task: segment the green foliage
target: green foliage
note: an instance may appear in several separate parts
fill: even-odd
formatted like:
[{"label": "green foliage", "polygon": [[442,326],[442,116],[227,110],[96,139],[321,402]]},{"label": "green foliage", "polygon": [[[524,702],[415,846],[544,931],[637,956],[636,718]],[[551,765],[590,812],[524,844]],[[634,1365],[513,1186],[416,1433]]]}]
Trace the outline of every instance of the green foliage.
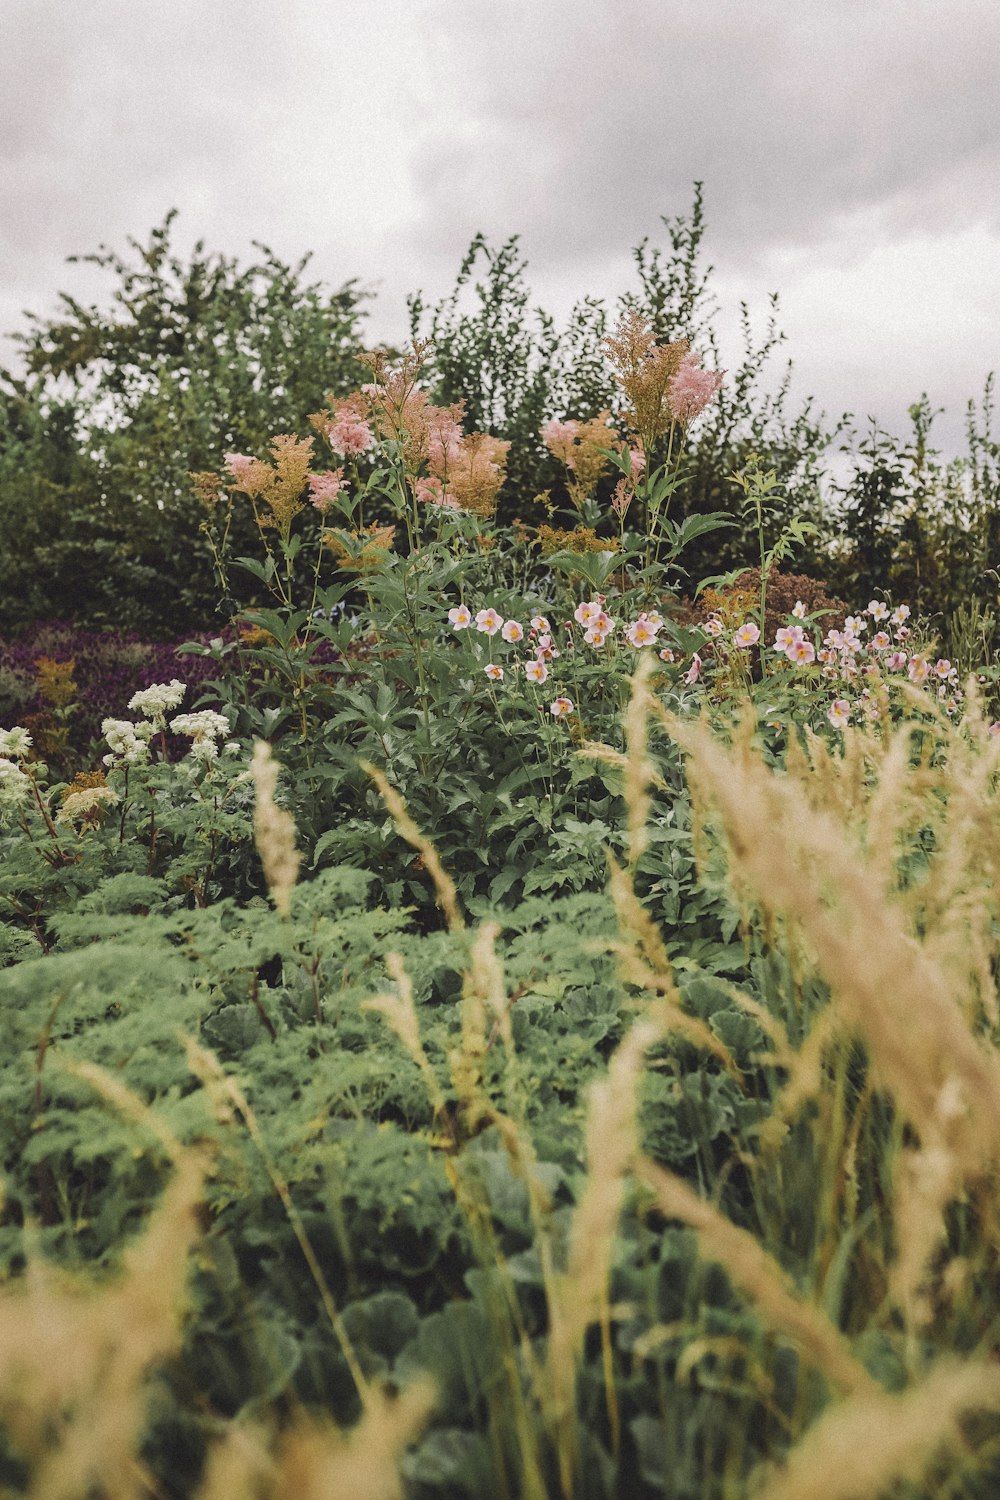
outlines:
[{"label": "green foliage", "polygon": [[[936,415],[926,395],[908,409],[912,430],[901,441],[874,425],[853,447],[855,473],[837,488],[837,509],[843,520],[843,534],[835,545],[829,545],[825,570],[833,588],[861,597],[878,583],[925,613],[934,612],[950,636],[950,650],[969,661],[969,648],[961,652],[960,611],[971,608],[988,613],[997,602],[996,562],[1000,545],[998,444],[993,431],[994,378],[989,376],[978,408],[970,401],[967,414],[965,454],[947,463],[932,445],[932,427]],[[997,644],[991,624],[976,659],[988,659]]]},{"label": "green foliage", "polygon": [[[996,812],[998,734],[947,660],[933,665],[933,621],[879,604],[853,620],[815,584],[779,570],[816,540],[797,483],[720,403],[685,453],[671,447],[632,488],[638,503],[616,546],[542,550],[480,509],[419,499],[429,453],[378,422],[420,371],[379,361],[370,412],[375,436],[316,520],[303,470],[274,508],[260,475],[207,476],[222,498],[202,529],[234,631],[188,648],[216,673],[181,717],[182,684],[149,685],[130,720],[103,724],[109,754],[66,785],[23,727],[0,725],[0,1311],[16,1306],[33,1260],[114,1283],[183,1167],[198,1161],[200,1215],[178,1352],[154,1371],[141,1457],[157,1493],[195,1497],[222,1438],[268,1420],[282,1439],[313,1409],[343,1424],[372,1421],[373,1399],[431,1373],[439,1393],[431,1424],[401,1458],[407,1499],[735,1500],[867,1399],[926,1397],[935,1377],[991,1370],[996,1343]],[[478,312],[438,309],[436,372],[473,423],[517,437],[511,470],[522,487],[565,351],[544,319],[528,333],[517,247],[494,254],[478,241],[461,283],[488,257]],[[706,328],[700,194],[692,218],[669,227],[670,252],[636,251],[646,308],[663,338]],[[970,1497],[994,1461],[996,1395],[962,1403],[962,1454],[933,1450],[927,1484]],[[163,335],[167,221],[130,286],[152,298],[134,368],[185,355]],[[150,390],[125,383],[116,394],[159,468],[139,489],[144,526],[181,458],[156,447]],[[956,616],[962,659],[992,691],[988,610]],[[589,304],[578,326],[579,412],[598,390],[600,310]],[[75,323],[37,350],[38,370],[85,371],[94,352]],[[708,536],[740,557],[730,575],[690,578],[701,612],[679,596]],[[27,1486],[1,1379],[1,1484]],[[725,503],[703,506],[709,455],[742,461]],[[800,662],[746,633],[754,618],[809,645]],[[267,441],[229,423],[204,461]],[[73,1420],[56,1398],[42,1440],[56,1445]],[[272,744],[281,777],[269,784],[256,739]],[[747,403],[767,349],[736,380]],[[230,271],[216,266],[225,323]],[[608,449],[626,485],[632,460]],[[816,655],[831,624],[842,639]]]},{"label": "green foliage", "polygon": [[[143,244],[129,240],[130,256],[105,248],[83,258],[112,277],[109,309],[84,305],[64,294],[60,313],[19,336],[24,373],[0,377],[0,522],[7,540],[0,569],[3,626],[52,615],[71,616],[78,625],[110,623],[162,635],[211,622],[219,595],[209,559],[191,544],[201,518],[188,475],[208,467],[222,450],[255,451],[276,432],[301,429],[327,390],[340,394],[356,382],[360,294],[352,281],[335,293],[303,279],[308,258],[286,265],[263,245],[259,262],[244,266],[197,243],[187,261],[171,245],[173,210]],[[249,540],[246,524],[236,534]]]},{"label": "green foliage", "polygon": [[[543,308],[530,309],[531,296],[516,235],[495,249],[480,235],[473,241],[450,295],[428,308],[418,293],[410,299],[411,335],[430,340],[428,375],[437,401],[464,400],[471,426],[511,439],[507,484],[500,498],[500,518],[542,519],[531,497],[562,490],[563,475],[538,438],[543,419],[553,416],[586,420],[620,404],[600,344],[610,328],[609,311],[598,298],[579,301],[561,332]],[[831,428],[808,401],[796,413],[789,411],[791,364],[775,388],[769,367],[784,338],[777,325],[778,299],[772,296],[764,333],[756,334],[749,308],[741,304],[742,349],[739,366],[729,372],[718,399],[684,439],[686,482],[677,504],[681,516],[736,511],[730,477],[753,450],[785,477],[789,510],[822,514],[821,480],[826,451],[844,427],[843,419]],[[702,246],[706,227],[701,183],[695,184],[691,214],[662,218],[666,247],[644,240],[632,251],[640,289],[618,298],[619,311],[631,307],[647,319],[658,342],[687,338],[717,366],[721,363],[715,319],[718,308],[710,289],[712,266],[704,266]],[[690,549],[689,566],[694,574],[744,561],[752,531],[741,529]],[[481,279],[472,281],[478,264],[483,263]]]},{"label": "green foliage", "polygon": [[[495,250],[478,234],[463,259],[453,292],[434,308],[426,308],[419,293],[409,299],[411,337],[429,341],[434,399],[445,404],[463,401],[468,429],[505,437],[513,443],[507,469],[518,515],[524,508],[524,499],[553,484],[558,470],[543,450],[538,432],[551,412],[560,343],[553,320],[542,308],[529,309],[530,294],[525,279],[526,266],[515,235]],[[573,368],[591,370],[591,380],[601,381],[595,345],[603,330],[603,317],[585,304],[573,312],[567,344],[577,352],[584,343],[589,358]],[[471,282],[480,259],[485,267],[481,281]],[[471,292],[473,306],[467,310],[461,305]]]}]

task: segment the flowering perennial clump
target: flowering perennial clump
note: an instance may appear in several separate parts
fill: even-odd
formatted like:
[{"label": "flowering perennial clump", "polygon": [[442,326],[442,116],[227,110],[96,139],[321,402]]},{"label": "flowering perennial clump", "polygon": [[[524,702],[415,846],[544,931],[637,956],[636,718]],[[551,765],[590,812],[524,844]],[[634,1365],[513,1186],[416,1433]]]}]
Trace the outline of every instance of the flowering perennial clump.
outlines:
[{"label": "flowering perennial clump", "polygon": [[[231,453],[225,455],[225,466],[231,478],[230,489],[246,494],[254,505],[259,527],[276,529],[281,537],[287,541],[293,519],[304,509],[303,494],[310,479],[313,438],[298,439],[293,435],[277,435],[270,443],[272,461],[257,460],[246,455]],[[258,500],[267,508],[263,513],[257,510]]]},{"label": "flowering perennial clump", "polygon": [[186,684],[174,679],[168,684],[155,684],[134,694],[128,701],[128,708],[141,714],[152,721],[161,730],[164,726],[167,712],[179,706],[186,691]]},{"label": "flowering perennial clump", "polygon": [[[828,683],[837,695],[826,707],[825,718],[839,730],[855,719],[871,721],[881,712],[880,690],[904,678],[915,686],[935,690],[937,699],[949,715],[955,714],[962,700],[958,671],[948,658],[933,659],[928,649],[910,650],[910,607],[903,603],[892,610],[886,602],[873,599],[863,611],[845,616],[842,628],[832,627],[820,638],[818,629],[811,625],[806,605],[798,599],[786,617],[787,623],[778,627],[767,653],[772,663],[765,670],[772,675],[790,666],[812,673],[815,687]],[[718,664],[733,660],[729,647],[744,651],[760,642],[760,630],[756,620],[725,621],[715,609],[700,624]],[[689,685],[700,679],[703,663],[701,655],[695,654],[685,679]],[[844,697],[843,686],[856,685],[853,698]],[[868,636],[870,624],[890,626],[879,630]]]},{"label": "flowering perennial clump", "polygon": [[[608,613],[606,596],[597,593],[579,600],[569,618],[555,626],[548,615],[531,612],[527,628],[517,618],[507,618],[494,606],[454,605],[447,610],[447,623],[455,634],[476,629],[469,639],[485,636],[489,643],[470,647],[480,658],[480,669],[491,685],[505,684],[505,694],[518,698],[518,683],[537,689],[559,675],[569,686],[583,665],[591,674],[603,659],[603,670],[629,675],[635,669],[636,653],[653,647],[675,689],[696,687],[710,701],[718,702],[748,690],[755,675],[798,693],[798,703],[838,731],[855,721],[872,723],[887,711],[886,688],[903,680],[934,692],[943,710],[953,716],[962,701],[957,669],[948,658],[936,656],[922,643],[918,650],[910,638],[909,607],[876,600],[821,636],[816,621],[829,610],[827,605],[812,615],[802,599],[795,599],[769,645],[763,638],[758,621],[746,613],[753,603],[749,591],[734,602],[724,600],[699,622],[705,640],[692,652],[690,631],[679,639],[687,643],[687,654],[670,628],[667,645],[663,638],[669,622],[652,605],[621,622]],[[570,696],[560,692],[551,711],[558,718],[577,711]],[[527,657],[496,660],[496,640],[505,648],[527,647]],[[764,716],[773,729],[782,729],[782,720]],[[872,624],[890,627],[868,633]],[[568,666],[560,663],[568,651]]]},{"label": "flowering perennial clump", "polygon": [[604,349],[629,404],[629,422],[638,439],[642,453],[648,458],[654,444],[675,422],[685,426],[696,418],[719,393],[725,372],[704,371],[686,338],[665,344],[657,344],[648,321],[634,308],[624,314],[615,332],[604,339]]},{"label": "flowering perennial clump", "polygon": [[[578,508],[593,492],[609,464],[608,451],[618,447],[622,438],[614,426],[610,411],[603,411],[587,422],[573,420],[561,421],[553,419],[545,423],[541,430],[541,437],[549,451],[564,464],[568,472],[567,485],[571,499]],[[633,466],[637,475],[642,461],[641,451],[636,450],[638,464]]]},{"label": "flowering perennial clump", "polygon": [[55,823],[79,825],[81,830],[97,826],[106,811],[119,804],[121,799],[116,791],[105,784],[72,790],[68,790],[55,817]]},{"label": "flowering perennial clump", "polygon": [[0,730],[0,756],[9,759],[20,759],[26,756],[32,745],[32,738],[26,729],[20,726],[15,726],[8,730]]},{"label": "flowering perennial clump", "polygon": [[32,782],[15,761],[5,756],[0,756],[0,825],[5,823],[20,810],[31,794]]},{"label": "flowering perennial clump", "polygon": [[217,741],[228,736],[230,732],[229,720],[223,715],[213,710],[201,710],[178,716],[169,722],[172,732],[192,737],[191,755],[194,759],[205,762],[215,760],[220,753]]},{"label": "flowering perennial clump", "polygon": [[[339,457],[356,461],[382,443],[392,445],[402,463],[408,487],[416,503],[433,509],[463,511],[488,520],[495,512],[498,492],[504,482],[509,442],[484,433],[463,433],[464,402],[438,407],[417,383],[428,346],[419,342],[396,360],[381,348],[362,355],[374,378],[343,400],[328,399],[328,409],[310,415],[309,422]],[[311,476],[317,481],[311,503],[324,510],[343,487],[343,472],[340,468],[329,475]]]},{"label": "flowering perennial clump", "polygon": [[102,733],[110,748],[110,752],[103,757],[103,763],[110,767],[122,764],[142,764],[148,761],[150,756],[150,741],[157,727],[150,721],[133,722],[108,717],[102,721]]},{"label": "flowering perennial clump", "polygon": [[[537,688],[547,682],[563,653],[556,644],[552,622],[548,616],[540,613],[531,614],[527,631],[517,619],[505,619],[494,606],[484,606],[473,613],[467,605],[460,604],[447,609],[447,621],[453,632],[460,633],[475,625],[476,633],[492,640],[497,636],[505,646],[525,645],[533,653],[526,660],[503,663],[490,659],[482,663],[481,671],[490,683],[509,682],[511,691],[519,679]],[[586,647],[596,654],[626,646],[636,650],[657,645],[666,622],[655,607],[641,611],[632,622],[619,625],[605,608],[606,596],[596,595],[580,601],[574,609],[573,620],[564,622],[567,648]],[[576,712],[574,700],[561,692],[549,707],[553,717],[564,718]],[[671,649],[660,650],[661,659],[672,662],[676,656]],[[625,662],[625,671],[629,671],[634,657]],[[574,639],[574,626],[579,632]]]}]

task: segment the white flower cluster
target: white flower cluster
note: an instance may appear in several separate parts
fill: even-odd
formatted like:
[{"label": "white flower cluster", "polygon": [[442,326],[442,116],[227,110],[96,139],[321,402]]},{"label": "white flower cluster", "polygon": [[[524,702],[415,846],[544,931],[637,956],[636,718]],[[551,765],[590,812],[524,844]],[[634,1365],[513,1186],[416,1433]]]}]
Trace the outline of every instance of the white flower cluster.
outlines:
[{"label": "white flower cluster", "polygon": [[110,747],[111,753],[103,757],[103,763],[109,767],[123,764],[146,763],[149,758],[149,742],[157,727],[151,722],[142,720],[138,723],[106,717],[101,724],[102,733]]},{"label": "white flower cluster", "polygon": [[224,715],[212,710],[200,710],[175,717],[170,723],[170,729],[176,733],[190,736],[193,741],[190,753],[194,759],[208,763],[218,758],[219,748],[217,741],[230,733],[230,725]]},{"label": "white flower cluster", "polygon": [[128,708],[152,720],[158,729],[164,729],[166,712],[178,708],[186,691],[186,685],[174,678],[169,684],[153,684],[146,688],[135,693],[128,703]]},{"label": "white flower cluster", "polygon": [[24,757],[32,744],[32,737],[22,726],[15,726],[9,730],[0,730],[0,756],[9,759],[19,759]]},{"label": "white flower cluster", "polygon": [[10,816],[17,812],[31,792],[31,782],[29,778],[14,761],[4,756],[0,758],[0,825],[6,822]]},{"label": "white flower cluster", "polygon": [[85,825],[96,825],[103,809],[115,806],[120,800],[119,796],[111,787],[99,786],[71,793],[67,795],[55,817],[55,823],[81,823]]}]

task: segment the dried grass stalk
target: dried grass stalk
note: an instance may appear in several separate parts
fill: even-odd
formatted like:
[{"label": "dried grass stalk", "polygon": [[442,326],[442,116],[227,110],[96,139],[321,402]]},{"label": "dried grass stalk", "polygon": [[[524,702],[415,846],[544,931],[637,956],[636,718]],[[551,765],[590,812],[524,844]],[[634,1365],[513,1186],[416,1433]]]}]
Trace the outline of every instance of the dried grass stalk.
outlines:
[{"label": "dried grass stalk", "polygon": [[800,1298],[784,1270],[748,1232],[734,1225],[679,1178],[644,1158],[637,1166],[638,1177],[651,1189],[661,1212],[694,1228],[703,1253],[722,1264],[733,1283],[758,1306],[768,1324],[786,1336],[837,1390],[847,1393],[874,1395],[880,1388],[854,1356],[847,1340],[819,1309]]},{"label": "dried grass stalk", "polygon": [[196,1215],[201,1200],[205,1163],[190,1149],[176,1157],[173,1177],[141,1236],[124,1251],[120,1273],[102,1285],[89,1278],[72,1278],[40,1262],[32,1262],[22,1280],[0,1292],[0,1413],[16,1453],[28,1463],[31,1476],[28,1494],[36,1500],[80,1500],[95,1492],[125,1500],[145,1491],[138,1450],[145,1422],[149,1371],[179,1351],[180,1315],[185,1301],[188,1255],[198,1231]]},{"label": "dried grass stalk", "polygon": [[423,1378],[411,1384],[395,1399],[376,1391],[358,1425],[345,1434],[329,1422],[318,1424],[301,1419],[289,1430],[270,1442],[261,1434],[235,1428],[212,1450],[196,1500],[227,1500],[252,1495],[255,1500],[367,1500],[402,1500],[403,1491],[398,1466],[401,1453],[418,1438],[433,1409],[434,1386]]},{"label": "dried grass stalk", "polygon": [[636,1102],[646,1051],[662,1035],[659,1027],[648,1018],[634,1025],[611,1059],[606,1077],[591,1087],[586,1128],[587,1178],[571,1224],[568,1264],[564,1274],[555,1278],[549,1297],[550,1328],[545,1382],[550,1419],[555,1427],[563,1495],[573,1496],[575,1453],[573,1438],[576,1367],[586,1330],[595,1322],[601,1322],[605,1351],[605,1385],[613,1436],[617,1428],[617,1409],[611,1377],[608,1279],[617,1227],[638,1145]]},{"label": "dried grass stalk", "polygon": [[[843,1030],[866,1040],[875,1086],[888,1092],[921,1144],[900,1175],[896,1218],[899,1248],[893,1293],[911,1318],[927,1314],[919,1285],[943,1232],[943,1211],[967,1181],[989,1171],[1000,1155],[1000,1056],[975,1026],[979,1009],[968,1000],[968,971],[952,966],[956,942],[966,942],[974,920],[985,952],[996,953],[991,924],[995,897],[983,893],[979,864],[996,862],[995,818],[982,818],[973,837],[967,803],[956,781],[973,772],[961,751],[942,792],[954,797],[958,835],[939,839],[946,856],[940,879],[948,892],[975,889],[984,895],[977,912],[958,902],[945,910],[921,897],[922,921],[931,925],[922,942],[913,931],[912,906],[879,881],[879,869],[871,867],[850,828],[814,804],[808,772],[779,775],[767,768],[745,740],[728,749],[703,725],[684,724],[665,716],[673,735],[690,752],[689,777],[701,808],[713,810],[725,833],[732,873],[772,923],[781,921],[805,943],[831,988],[833,1010]],[[971,783],[984,793],[995,784],[996,755],[989,747]],[[955,872],[956,844],[964,849],[965,877]],[[905,767],[894,758],[886,774],[903,775]]]},{"label": "dried grass stalk", "polygon": [[270,747],[266,742],[256,741],[250,768],[255,788],[254,833],[268,887],[277,911],[287,917],[290,913],[290,896],[297,879],[300,857],[295,845],[295,824],[291,815],[276,805],[274,798],[280,766],[272,757]]},{"label": "dried grass stalk", "polygon": [[422,1042],[410,978],[405,969],[402,956],[394,951],[386,955],[386,966],[391,977],[398,987],[398,994],[383,994],[364,1002],[362,1008],[382,1015],[420,1071],[433,1109],[437,1118],[443,1118],[447,1113],[444,1095]]},{"label": "dried grass stalk", "polygon": [[958,1423],[964,1414],[975,1410],[1000,1409],[1000,1367],[972,1361],[964,1364],[942,1363],[917,1385],[899,1394],[880,1392],[847,1399],[821,1417],[794,1448],[784,1469],[755,1489],[755,1500],[879,1500],[899,1478],[918,1484],[931,1463],[950,1449],[959,1451],[965,1443]]},{"label": "dried grass stalk", "polygon": [[201,1082],[213,1104],[217,1118],[224,1122],[241,1119],[259,1153],[272,1184],[284,1210],[320,1297],[324,1310],[349,1370],[363,1407],[367,1409],[371,1399],[371,1389],[352,1345],[324,1271],[308,1237],[303,1220],[293,1199],[287,1182],[274,1160],[252,1108],[237,1080],[225,1073],[216,1055],[190,1037],[183,1037],[186,1059],[191,1071]]},{"label": "dried grass stalk", "polygon": [[437,896],[437,903],[444,914],[449,931],[462,931],[465,925],[459,909],[457,893],[454,883],[444,869],[434,846],[422,833],[410,815],[401,795],[389,782],[382,771],[366,760],[360,760],[361,767],[374,783],[391,815],[399,833],[420,855],[423,866],[431,876]]},{"label": "dried grass stalk", "polygon": [[647,825],[650,801],[648,787],[656,771],[648,757],[648,728],[652,697],[649,684],[654,667],[654,658],[649,654],[642,656],[631,680],[630,698],[624,714],[623,725],[627,754],[624,771],[624,795],[627,811],[628,865],[633,868],[645,849],[647,840]]}]

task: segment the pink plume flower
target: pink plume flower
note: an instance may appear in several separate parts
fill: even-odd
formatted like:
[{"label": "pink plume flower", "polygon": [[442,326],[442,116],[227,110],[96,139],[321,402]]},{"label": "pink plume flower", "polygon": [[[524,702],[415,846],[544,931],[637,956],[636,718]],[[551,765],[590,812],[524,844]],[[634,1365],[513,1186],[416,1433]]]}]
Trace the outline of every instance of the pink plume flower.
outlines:
[{"label": "pink plume flower", "polygon": [[234,481],[239,482],[246,474],[249,468],[254,464],[255,460],[249,456],[235,453],[229,453],[224,456],[224,465],[232,477]]},{"label": "pink plume flower", "polygon": [[611,506],[616,516],[623,520],[632,502],[634,491],[623,479],[618,481],[611,497]]},{"label": "pink plume flower", "polygon": [[418,478],[415,483],[415,496],[418,502],[443,509],[460,509],[459,503],[450,492],[445,491],[442,481],[435,476]]},{"label": "pink plume flower", "polygon": [[436,408],[427,413],[427,450],[428,464],[434,474],[447,475],[449,464],[461,457],[462,429],[448,408]]},{"label": "pink plume flower", "polygon": [[573,420],[561,421],[557,419],[551,419],[542,426],[541,435],[544,443],[551,448],[561,445],[572,443],[575,439],[579,430],[579,423]]},{"label": "pink plume flower", "polygon": [[672,418],[686,424],[698,416],[717,395],[726,372],[715,372],[703,369],[695,355],[689,354],[684,359],[668,387],[667,398],[668,409]]},{"label": "pink plume flower", "polygon": [[327,430],[328,441],[335,452],[345,457],[358,456],[372,447],[374,443],[374,436],[370,424],[360,416],[355,409],[347,405],[335,409],[335,418]]},{"label": "pink plume flower", "polygon": [[415,495],[418,502],[434,505],[442,504],[443,495],[443,485],[441,480],[435,477],[418,478],[415,484]]},{"label": "pink plume flower", "polygon": [[540,434],[545,445],[554,456],[564,462],[571,472],[574,468],[574,449],[580,428],[580,423],[574,420],[561,421],[557,419],[551,419],[542,425]]},{"label": "pink plume flower", "polygon": [[322,513],[326,511],[331,503],[345,486],[342,468],[337,470],[318,474],[313,473],[309,474],[309,493],[312,506]]}]

